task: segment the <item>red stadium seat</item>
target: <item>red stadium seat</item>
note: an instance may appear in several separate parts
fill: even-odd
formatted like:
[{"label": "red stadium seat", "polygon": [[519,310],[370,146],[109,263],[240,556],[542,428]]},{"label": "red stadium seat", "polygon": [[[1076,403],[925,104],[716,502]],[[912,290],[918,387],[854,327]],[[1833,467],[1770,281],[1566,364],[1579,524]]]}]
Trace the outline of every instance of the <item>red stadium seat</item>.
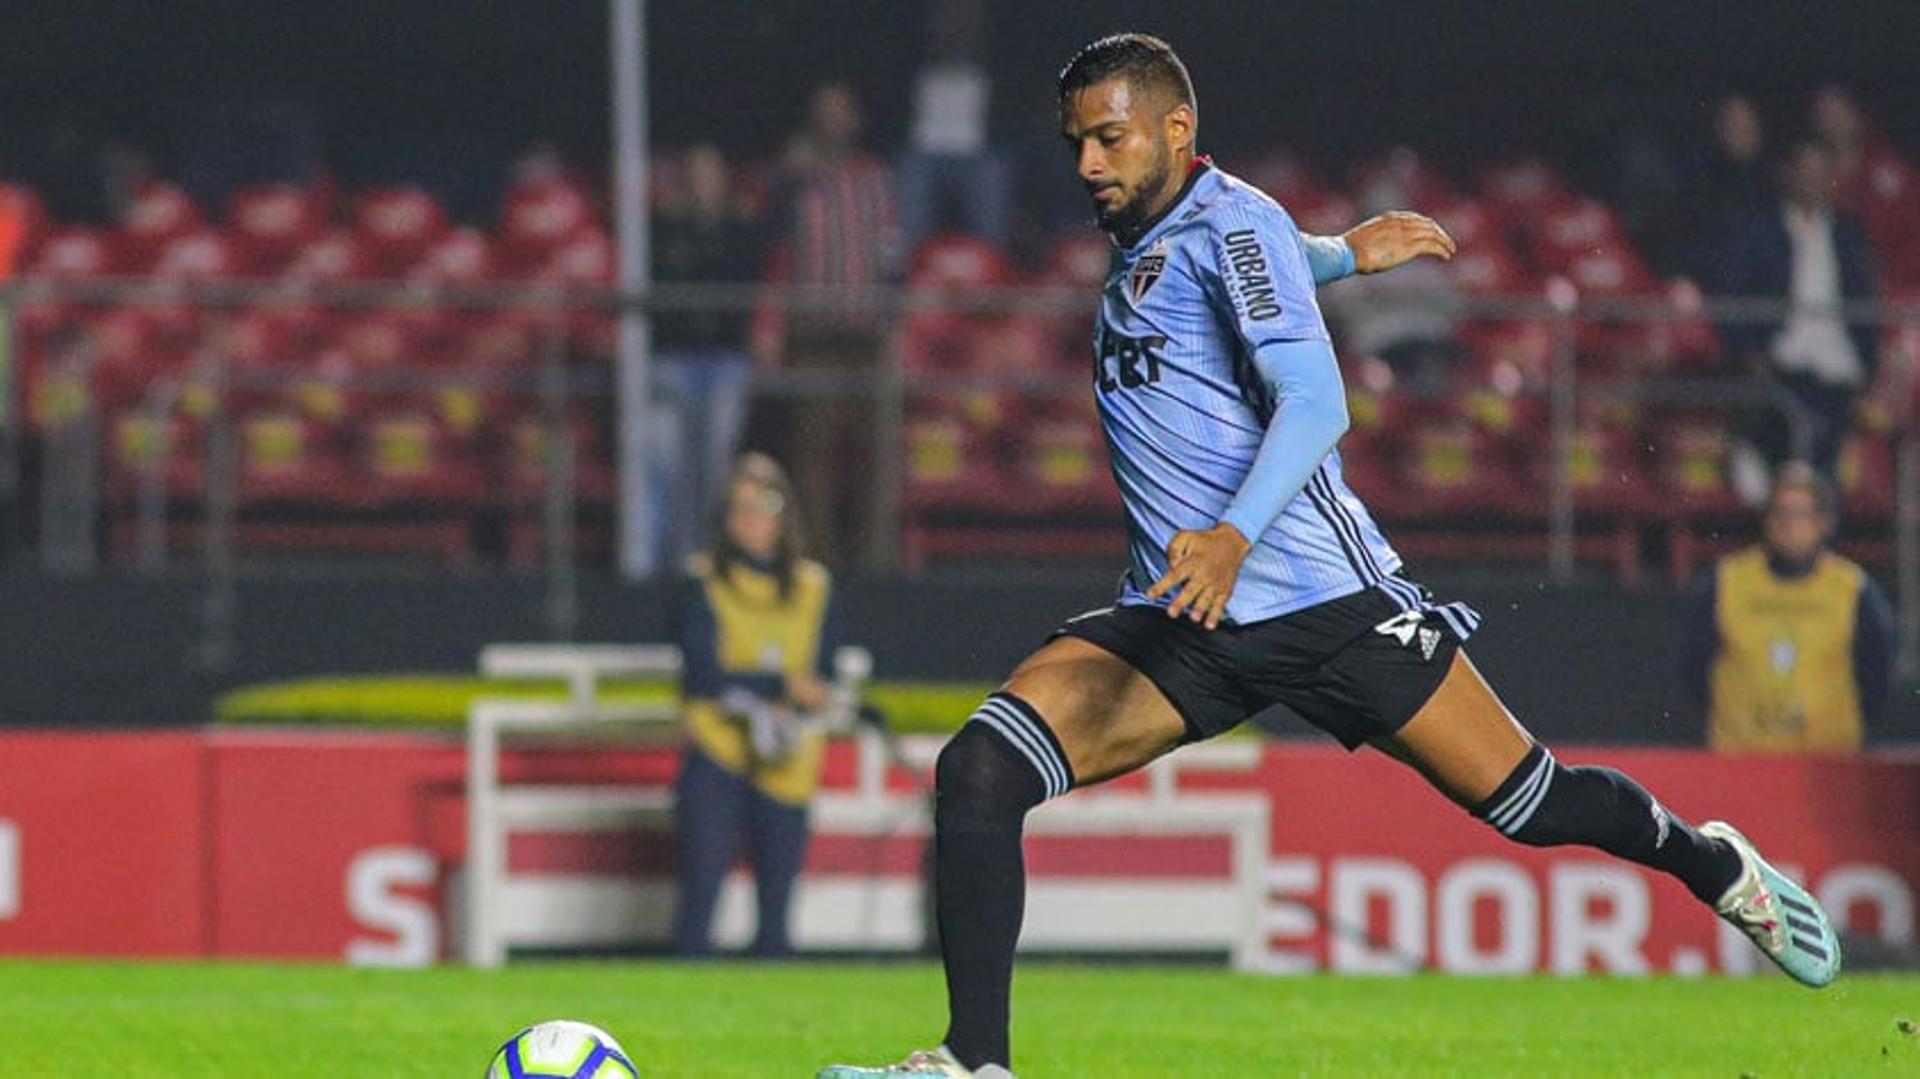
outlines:
[{"label": "red stadium seat", "polygon": [[320,234],[325,224],[325,208],[313,190],[289,184],[275,184],[242,189],[234,198],[229,214],[230,225],[250,267],[260,273],[277,274],[297,252]]},{"label": "red stadium seat", "polygon": [[1445,266],[1445,272],[1460,289],[1470,295],[1504,296],[1536,292],[1537,284],[1519,261],[1502,242],[1495,239],[1470,247],[1463,246]]},{"label": "red stadium seat", "polygon": [[323,233],[301,245],[281,268],[280,276],[283,280],[299,283],[331,283],[361,279],[371,275],[376,265],[366,243],[355,233],[345,229],[334,229]]},{"label": "red stadium seat", "polygon": [[239,479],[236,494],[243,507],[254,508],[264,505],[349,506],[359,502],[361,489],[352,476],[341,447],[328,431],[294,411],[275,408],[240,414],[235,423],[239,449]]},{"label": "red stadium seat", "polygon": [[[20,353],[19,361],[23,386],[30,401],[38,394],[37,382],[50,361],[66,351],[98,309],[89,305],[62,300],[24,302],[17,311],[14,328]],[[59,282],[111,276],[121,268],[111,237],[97,228],[64,228],[49,232],[24,268],[29,275]]]},{"label": "red stadium seat", "polygon": [[1582,197],[1548,209],[1540,219],[1534,236],[1533,257],[1540,269],[1566,273],[1579,258],[1599,253],[1631,250],[1613,210],[1597,200]]},{"label": "red stadium seat", "polygon": [[[1583,420],[1570,434],[1564,466],[1574,495],[1576,512],[1583,515],[1598,513],[1628,516],[1636,520],[1657,515],[1663,496],[1645,466],[1637,431]],[[1552,462],[1553,456],[1550,451],[1536,457],[1543,462]],[[1543,472],[1540,477],[1543,488],[1549,477]]]},{"label": "red stadium seat", "polygon": [[1498,217],[1503,231],[1524,253],[1529,251],[1544,219],[1574,200],[1573,193],[1557,171],[1539,158],[1525,158],[1485,168],[1479,176],[1479,196]]},{"label": "red stadium seat", "polygon": [[574,234],[553,250],[537,276],[544,281],[565,284],[605,285],[615,282],[617,266],[617,253],[610,235],[597,228],[591,228]]},{"label": "red stadium seat", "polygon": [[908,276],[909,284],[934,289],[1001,286],[1011,282],[1013,274],[1005,255],[997,247],[975,237],[963,235],[942,235],[929,238],[915,251]]},{"label": "red stadium seat", "polygon": [[475,508],[484,502],[490,487],[472,439],[447,429],[431,413],[409,410],[391,410],[375,413],[362,427],[361,462],[370,481],[368,496],[377,505],[411,508]]},{"label": "red stadium seat", "polygon": [[411,186],[374,191],[361,199],[355,218],[355,230],[364,243],[378,272],[383,276],[400,277],[449,229],[446,215],[435,199],[424,190]]},{"label": "red stadium seat", "polygon": [[1418,409],[1416,402],[1397,389],[1395,373],[1389,364],[1375,357],[1358,360],[1343,358],[1350,426],[1339,445],[1344,475],[1350,485],[1366,499],[1391,501],[1399,494],[1404,438]]},{"label": "red stadium seat", "polygon": [[[1017,375],[1022,364],[1043,363],[1052,338],[1044,322],[1029,318],[1001,318],[938,307],[940,300],[964,299],[971,290],[1009,286],[1015,281],[1011,265],[999,248],[971,236],[943,235],[930,238],[914,253],[907,283],[936,306],[910,311],[902,331],[903,362],[910,376],[931,377]],[[904,499],[911,531],[931,516],[971,509],[1005,508],[1012,488],[1000,436],[1020,406],[1017,394],[996,386],[962,388],[933,386],[909,391]]]},{"label": "red stadium seat", "polygon": [[486,311],[463,306],[447,293],[454,287],[480,284],[494,279],[502,263],[495,246],[487,235],[473,228],[455,229],[433,245],[407,275],[409,283],[440,302],[434,306],[407,309],[407,313],[416,326],[421,356],[435,364],[463,362],[467,334],[486,317]]},{"label": "red stadium seat", "polygon": [[[910,376],[990,375],[1015,365],[1007,359],[1019,346],[996,345],[995,337],[1004,323],[992,317],[941,305],[965,300],[971,290],[1008,286],[1013,280],[1012,268],[1000,249],[973,237],[948,235],[930,238],[915,252],[907,283],[927,305],[908,312],[902,330],[903,366]],[[978,428],[993,427],[1007,418],[1015,403],[1014,396],[994,388],[966,389],[924,387],[910,394],[909,408],[939,415],[960,413]]]},{"label": "red stadium seat", "polygon": [[905,501],[910,512],[935,508],[1003,506],[1008,486],[994,443],[959,415],[928,415],[910,417],[905,428]]},{"label": "red stadium seat", "polygon": [[140,404],[150,384],[173,367],[176,357],[167,355],[162,350],[159,325],[146,309],[133,307],[113,308],[88,321],[87,335],[92,344],[92,384],[95,404],[108,413]]},{"label": "red stadium seat", "polygon": [[1740,512],[1741,505],[1732,485],[1731,472],[1732,439],[1724,423],[1718,417],[1703,414],[1679,417],[1668,422],[1658,443],[1660,455],[1660,478],[1674,512],[1683,515],[1702,515]]},{"label": "red stadium seat", "polygon": [[1031,500],[1036,509],[1053,510],[1119,509],[1118,491],[1111,478],[1103,435],[1096,419],[1083,408],[1083,415],[1039,419],[1025,427],[1020,471],[1020,499]]},{"label": "red stadium seat", "polygon": [[1501,249],[1506,250],[1506,239],[1502,234],[1494,214],[1480,201],[1468,198],[1459,198],[1444,204],[1435,206],[1426,211],[1449,232],[1459,247],[1458,255],[1472,252],[1488,244],[1497,244]]},{"label": "red stadium seat", "polygon": [[1415,422],[1407,438],[1401,461],[1401,485],[1404,495],[1421,514],[1430,516],[1501,513],[1538,505],[1538,499],[1512,482],[1513,463],[1505,438],[1451,414],[1451,410],[1435,408]]},{"label": "red stadium seat", "polygon": [[502,211],[501,238],[512,260],[524,266],[541,266],[562,246],[584,231],[599,227],[591,205],[579,187],[561,178],[553,177],[518,185],[507,196]]},{"label": "red stadium seat", "polygon": [[170,499],[197,497],[203,491],[204,453],[201,427],[176,414],[156,417],[139,408],[119,413],[108,425],[103,457],[108,499],[123,506],[132,504],[143,478],[157,472],[163,493]]},{"label": "red stadium seat", "polygon": [[1664,290],[1674,317],[1622,327],[1623,346],[1631,351],[1637,367],[1653,372],[1676,373],[1706,371],[1717,365],[1721,355],[1719,339],[1713,327],[1704,316],[1704,298],[1698,286],[1686,279],[1676,279],[1665,283]]},{"label": "red stadium seat", "polygon": [[470,284],[491,280],[497,276],[501,260],[492,239],[485,232],[469,227],[462,227],[450,231],[426,250],[407,275],[410,282],[422,284]]},{"label": "red stadium seat", "polygon": [[1050,248],[1040,280],[1043,284],[1096,291],[1103,286],[1112,266],[1113,244],[1102,233],[1089,229],[1075,229],[1061,234]]},{"label": "red stadium seat", "polygon": [[[612,286],[617,278],[618,254],[611,237],[599,228],[589,228],[576,234],[555,250],[537,276],[541,282],[566,286]],[[618,321],[613,312],[576,305],[561,315],[570,352],[576,356],[604,362],[610,360],[617,347]],[[550,312],[533,312],[536,324],[544,324],[555,316]]]},{"label": "red stadium seat", "polygon": [[170,241],[201,228],[205,222],[200,209],[182,189],[167,183],[149,183],[142,188],[127,207],[121,219],[118,242],[124,254],[134,268],[147,269]]},{"label": "red stadium seat", "polygon": [[[509,564],[520,569],[535,566],[542,551],[545,534],[540,523],[551,474],[548,446],[551,432],[546,418],[528,413],[506,425],[499,463],[500,486],[508,517]],[[605,547],[611,540],[608,518],[616,484],[615,472],[597,424],[584,414],[572,413],[565,418],[560,429],[572,446],[574,482],[572,491],[579,519],[577,541],[586,547]]]},{"label": "red stadium seat", "polygon": [[203,281],[230,278],[241,273],[243,269],[242,255],[235,245],[224,233],[211,229],[197,229],[171,238],[159,248],[152,258],[149,269],[153,277],[174,281]]},{"label": "red stadium seat", "polygon": [[33,275],[58,279],[81,279],[114,275],[121,269],[121,263],[112,237],[98,228],[75,227],[58,229],[47,234],[31,262],[26,265],[27,272]]}]

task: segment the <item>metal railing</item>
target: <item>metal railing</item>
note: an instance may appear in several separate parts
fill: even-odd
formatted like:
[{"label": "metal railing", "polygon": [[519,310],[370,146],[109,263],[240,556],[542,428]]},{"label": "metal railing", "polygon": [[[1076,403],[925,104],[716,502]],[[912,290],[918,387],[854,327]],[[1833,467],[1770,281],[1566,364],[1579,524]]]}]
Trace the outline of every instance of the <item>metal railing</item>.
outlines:
[{"label": "metal railing", "polygon": [[[75,309],[190,304],[202,313],[188,369],[157,374],[141,387],[137,408],[161,432],[191,394],[212,399],[204,419],[200,491],[190,498],[168,488],[165,464],[139,472],[130,510],[116,501],[111,514],[132,514],[130,569],[144,573],[176,572],[172,528],[184,511],[198,518],[200,556],[190,571],[206,583],[200,661],[217,668],[229,661],[241,521],[242,453],[236,440],[234,399],[283,389],[271,369],[246,367],[229,355],[223,326],[238,313],[298,304],[340,311],[519,313],[542,320],[531,361],[485,376],[462,370],[461,380],[532,399],[547,433],[538,532],[547,629],[557,639],[569,638],[578,619],[581,537],[575,480],[583,465],[567,428],[569,414],[584,403],[611,409],[610,374],[570,356],[565,318],[586,313],[722,313],[745,317],[772,306],[791,316],[839,310],[854,301],[891,327],[878,371],[763,371],[754,376],[754,399],[779,403],[820,396],[861,395],[875,416],[869,454],[857,476],[870,487],[870,569],[896,568],[906,512],[902,496],[912,483],[902,449],[915,402],[986,392],[1023,400],[1084,398],[1086,366],[1032,369],[1016,358],[991,370],[944,371],[909,352],[914,321],[936,315],[986,323],[1021,316],[1067,322],[1089,318],[1094,300],[1085,290],[1049,288],[834,289],[662,284],[639,296],[605,288],[534,285],[417,286],[397,283],[290,286],[276,282],[179,283],[124,279],[70,281],[27,278],[0,286],[0,327],[12,327],[18,314],[53,304]],[[99,569],[106,466],[101,459],[106,417],[85,393],[51,415],[26,415],[18,377],[10,377],[15,397],[0,414],[0,501],[15,509],[4,519],[37,521],[37,557],[53,573],[91,573]],[[1458,326],[1525,324],[1545,331],[1541,363],[1514,395],[1543,405],[1553,460],[1566,463],[1591,393],[1585,330],[1708,321],[1723,325],[1779,320],[1785,306],[1779,301],[1728,298],[1681,306],[1667,299],[1582,298],[1565,289],[1536,296],[1444,298],[1443,307]],[[1891,531],[1907,671],[1920,671],[1920,451],[1909,415],[1913,356],[1894,355],[1891,436],[1896,448]],[[1629,365],[1628,374],[1607,380],[1604,391],[1637,407],[1756,408],[1766,404],[1758,381],[1731,377],[1677,377]],[[1580,551],[1581,495],[1565,466],[1543,469],[1544,573],[1555,582],[1573,580]],[[99,359],[85,321],[44,360],[37,384],[87,385]],[[348,375],[340,388],[376,398],[416,394],[440,375],[403,368]],[[1920,339],[1920,304],[1845,304],[1845,317]],[[23,481],[26,461],[38,462],[31,491]],[[6,353],[19,363],[24,351],[17,339]],[[1413,294],[1394,302],[1423,303]]]}]

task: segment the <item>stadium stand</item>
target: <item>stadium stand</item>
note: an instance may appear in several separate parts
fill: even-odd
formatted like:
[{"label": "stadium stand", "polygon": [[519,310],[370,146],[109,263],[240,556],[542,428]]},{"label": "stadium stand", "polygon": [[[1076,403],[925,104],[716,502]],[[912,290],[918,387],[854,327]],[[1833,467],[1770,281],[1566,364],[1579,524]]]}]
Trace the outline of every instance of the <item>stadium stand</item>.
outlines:
[{"label": "stadium stand", "polygon": [[[554,438],[569,439],[582,546],[605,549],[614,488],[605,400],[573,399],[557,412],[539,402],[537,370],[552,355],[603,380],[616,342],[612,315],[583,307],[470,306],[456,290],[488,284],[609,285],[616,260],[596,194],[559,168],[531,169],[506,191],[494,229],[455,224],[429,191],[403,186],[340,194],[328,183],[245,186],[218,215],[169,182],[147,182],[110,228],[50,221],[32,190],[8,188],[25,221],[20,261],[27,277],[58,285],[138,276],[161,288],[136,302],[31,299],[16,312],[16,344],[31,434],[87,419],[99,435],[109,533],[124,550],[142,481],[160,485],[179,537],[189,541],[207,488],[208,438],[216,421],[232,432],[241,542],[275,547],[408,550],[472,559],[477,535],[500,533],[512,565],[537,560]],[[1543,556],[1555,447],[1547,396],[1560,350],[1571,347],[1580,388],[1577,416],[1559,458],[1576,500],[1576,555],[1636,580],[1650,551],[1677,577],[1741,533],[1729,455],[1741,419],[1713,398],[1742,373],[1726,370],[1697,285],[1655,274],[1612,207],[1580,190],[1538,156],[1485,163],[1460,183],[1403,147],[1346,168],[1339,188],[1313,163],[1281,154],[1251,159],[1242,172],[1284,201],[1305,230],[1336,233],[1361,216],[1356,207],[1392,202],[1434,214],[1462,245],[1443,272],[1473,313],[1457,325],[1462,355],[1441,386],[1413,385],[1373,356],[1345,356],[1353,424],[1343,448],[1350,477],[1413,556],[1497,560]],[[936,234],[913,252],[904,284],[916,297],[899,330],[905,378],[902,562],[910,571],[947,557],[1079,557],[1116,551],[1118,504],[1104,470],[1101,435],[1084,395],[1085,310],[1108,265],[1105,240],[1081,229],[1058,236],[1030,269],[976,237]],[[1842,476],[1850,524],[1868,558],[1884,547],[1891,513],[1891,415],[1911,403],[1883,401],[1848,447]],[[1877,144],[1856,185],[1878,235],[1892,235],[1916,185],[1895,151]],[[1548,298],[1642,304],[1652,318],[1525,318],[1472,304]],[[277,282],[276,302],[229,309],[183,303],[177,289],[230,280]],[[402,283],[407,304],[385,309],[317,301],[314,286]],[[775,183],[750,169],[741,199],[764,208]],[[1920,332],[1909,326],[1886,335],[1895,355],[1920,354]],[[1917,294],[1897,255],[1888,259],[1893,299]],[[1695,387],[1679,404],[1649,391],[1676,377]],[[676,183],[672,160],[661,161],[662,199]],[[980,304],[977,297],[1058,302]]]}]

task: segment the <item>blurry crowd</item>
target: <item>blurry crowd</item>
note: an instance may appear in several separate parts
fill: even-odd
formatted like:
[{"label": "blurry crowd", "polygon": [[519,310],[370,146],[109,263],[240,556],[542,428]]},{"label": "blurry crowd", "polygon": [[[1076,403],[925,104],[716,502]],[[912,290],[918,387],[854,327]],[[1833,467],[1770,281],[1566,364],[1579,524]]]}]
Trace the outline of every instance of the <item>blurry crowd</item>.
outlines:
[{"label": "blurry crowd", "polygon": [[[821,302],[662,310],[654,322],[656,409],[647,417],[663,557],[668,563],[693,549],[731,461],[742,448],[770,451],[789,464],[813,549],[832,564],[860,563],[879,545],[869,465],[875,425],[870,388],[886,357],[894,325],[879,290],[902,281],[928,238],[962,234],[1001,252],[1046,251],[1046,241],[1020,236],[1013,161],[991,127],[993,89],[979,4],[937,3],[911,90],[911,121],[903,144],[885,150],[869,145],[861,100],[848,82],[825,82],[812,90],[793,134],[770,158],[731,158],[716,140],[673,149],[654,164],[653,279],[665,283],[833,287]],[[1621,178],[1605,204],[1568,191],[1552,237],[1532,224],[1537,266],[1604,294],[1577,269],[1678,296],[1741,296],[1791,302],[1786,315],[1714,311],[1716,374],[1748,372],[1773,403],[1739,423],[1734,475],[1751,505],[1764,498],[1772,471],[1787,460],[1804,460],[1834,477],[1844,441],[1863,416],[1884,426],[1903,398],[1883,360],[1893,336],[1845,304],[1920,294],[1920,177],[1844,88],[1824,87],[1795,114],[1768,116],[1749,97],[1732,93],[1711,104],[1695,146],[1623,149]],[[1283,157],[1221,162],[1274,192],[1309,231],[1336,231],[1373,212],[1401,206],[1425,210],[1461,234],[1464,268],[1423,263],[1330,290],[1322,300],[1345,356],[1377,364],[1406,386],[1443,385],[1489,350],[1465,321],[1463,301],[1476,294],[1534,290],[1545,277],[1516,275],[1502,262],[1500,224],[1482,221],[1489,183],[1525,186],[1525,167],[1481,179],[1477,204],[1412,150],[1398,149],[1330,184],[1301,181],[1306,167]],[[112,218],[158,178],[149,159],[127,144],[68,154],[62,199],[91,190],[96,212]],[[1631,242],[1622,263],[1578,263],[1603,247],[1579,232],[1591,218],[1609,236],[1616,219]],[[519,171],[565,172],[549,151],[528,156]],[[785,382],[777,402],[754,392],[758,377],[780,372]],[[604,203],[605,191],[581,184],[587,200]],[[1056,185],[1073,186],[1063,161]]]}]

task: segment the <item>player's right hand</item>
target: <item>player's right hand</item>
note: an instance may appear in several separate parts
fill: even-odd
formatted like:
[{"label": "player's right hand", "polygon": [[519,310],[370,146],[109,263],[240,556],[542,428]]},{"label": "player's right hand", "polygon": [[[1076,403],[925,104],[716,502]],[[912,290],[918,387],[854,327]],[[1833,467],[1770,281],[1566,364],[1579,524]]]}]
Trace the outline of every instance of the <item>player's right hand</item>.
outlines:
[{"label": "player's right hand", "polygon": [[1353,252],[1356,273],[1371,274],[1392,269],[1423,255],[1449,260],[1456,251],[1455,241],[1437,222],[1421,214],[1405,211],[1390,211],[1365,221],[1344,233],[1342,237]]},{"label": "player's right hand", "polygon": [[1169,617],[1178,618],[1184,616],[1210,630],[1218,627],[1237,580],[1237,574],[1252,545],[1233,525],[1222,522],[1207,530],[1183,530],[1176,533],[1168,545],[1169,570],[1146,590],[1146,596],[1153,601],[1172,593],[1173,598],[1167,609]]}]

